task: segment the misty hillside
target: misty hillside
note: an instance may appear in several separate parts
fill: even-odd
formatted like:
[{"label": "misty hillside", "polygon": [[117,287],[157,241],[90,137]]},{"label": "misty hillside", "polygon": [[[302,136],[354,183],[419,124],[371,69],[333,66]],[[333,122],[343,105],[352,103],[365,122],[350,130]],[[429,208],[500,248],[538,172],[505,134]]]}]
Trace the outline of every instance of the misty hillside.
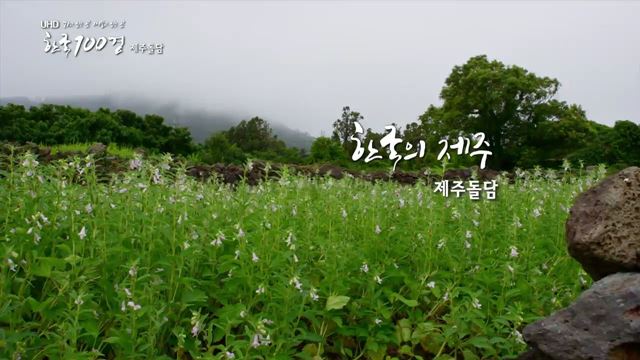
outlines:
[{"label": "misty hillside", "polygon": [[[25,97],[0,98],[0,105],[11,103],[22,105],[26,107],[47,103],[80,107],[94,111],[102,107],[113,110],[126,109],[141,115],[148,114],[156,114],[162,116],[168,125],[188,127],[195,142],[201,143],[212,133],[226,130],[242,120],[247,120],[251,117],[260,115],[245,116],[222,113],[213,113],[183,106],[178,103],[156,103],[151,100],[140,97],[120,97],[109,95],[94,95],[92,96],[78,96],[48,97],[36,99],[32,99]],[[314,139],[311,135],[265,118],[279,139],[283,140],[287,146],[309,150]]]}]

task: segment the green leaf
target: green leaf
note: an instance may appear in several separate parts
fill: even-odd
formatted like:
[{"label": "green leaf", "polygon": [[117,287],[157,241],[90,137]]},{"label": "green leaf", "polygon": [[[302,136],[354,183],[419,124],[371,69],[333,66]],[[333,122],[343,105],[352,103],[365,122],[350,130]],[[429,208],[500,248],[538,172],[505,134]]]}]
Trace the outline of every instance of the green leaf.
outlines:
[{"label": "green leaf", "polygon": [[476,337],[474,337],[469,340],[469,343],[474,346],[478,348],[489,349],[493,348],[492,347],[489,341],[486,337],[480,336]]},{"label": "green leaf", "polygon": [[329,311],[335,309],[342,309],[349,302],[350,298],[351,297],[345,296],[336,296],[332,295],[327,298],[325,309]]},{"label": "green leaf", "polygon": [[185,291],[182,296],[182,302],[189,304],[203,303],[207,301],[207,296],[205,292],[201,290],[196,289],[192,289],[192,290]]},{"label": "green leaf", "polygon": [[414,307],[418,306],[418,302],[417,300],[407,299],[401,295],[397,293],[393,292],[391,296],[393,298],[399,300],[409,307]]}]

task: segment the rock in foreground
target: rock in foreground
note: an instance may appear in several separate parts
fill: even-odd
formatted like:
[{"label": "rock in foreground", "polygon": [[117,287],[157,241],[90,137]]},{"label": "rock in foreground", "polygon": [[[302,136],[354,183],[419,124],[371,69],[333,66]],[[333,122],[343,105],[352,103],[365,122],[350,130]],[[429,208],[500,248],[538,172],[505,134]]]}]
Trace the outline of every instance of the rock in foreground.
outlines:
[{"label": "rock in foreground", "polygon": [[640,271],[640,167],[630,167],[604,180],[599,184],[578,196],[566,224],[566,237],[570,254],[581,263],[586,272],[595,280],[601,279],[605,276],[619,272],[632,271]]},{"label": "rock in foreground", "polygon": [[529,353],[521,355],[521,359],[525,359],[588,360],[621,360],[640,359],[640,273],[619,273],[607,277],[597,282],[580,296],[577,301],[570,306],[526,327],[523,334],[525,339],[532,349]]}]

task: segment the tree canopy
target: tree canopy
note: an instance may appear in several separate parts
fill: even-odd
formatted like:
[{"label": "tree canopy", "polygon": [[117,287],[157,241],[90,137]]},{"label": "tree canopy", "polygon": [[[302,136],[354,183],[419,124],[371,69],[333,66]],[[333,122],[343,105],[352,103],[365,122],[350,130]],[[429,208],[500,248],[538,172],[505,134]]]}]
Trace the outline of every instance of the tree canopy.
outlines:
[{"label": "tree canopy", "polygon": [[539,76],[515,65],[508,66],[496,60],[489,60],[485,55],[470,58],[464,65],[455,66],[446,80],[440,94],[443,103],[441,107],[431,105],[419,119],[428,134],[435,136],[455,136],[479,132],[485,132],[493,153],[490,159],[490,166],[497,168],[507,168],[515,166],[534,140],[539,127],[546,122],[559,120],[570,111],[575,111],[571,116],[584,115],[584,113],[554,98],[560,85],[559,81],[552,78]]}]

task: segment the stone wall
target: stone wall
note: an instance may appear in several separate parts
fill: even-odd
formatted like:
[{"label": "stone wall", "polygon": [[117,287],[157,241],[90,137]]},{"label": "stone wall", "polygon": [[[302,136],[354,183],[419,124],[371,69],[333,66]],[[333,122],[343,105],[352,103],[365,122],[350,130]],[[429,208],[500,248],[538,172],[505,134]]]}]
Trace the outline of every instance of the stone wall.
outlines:
[{"label": "stone wall", "polygon": [[561,360],[640,360],[640,167],[630,167],[604,180],[596,186],[578,196],[566,223],[566,238],[569,252],[596,282],[577,299],[572,305],[526,327],[523,334],[531,349],[519,359],[542,360],[548,359]]}]

